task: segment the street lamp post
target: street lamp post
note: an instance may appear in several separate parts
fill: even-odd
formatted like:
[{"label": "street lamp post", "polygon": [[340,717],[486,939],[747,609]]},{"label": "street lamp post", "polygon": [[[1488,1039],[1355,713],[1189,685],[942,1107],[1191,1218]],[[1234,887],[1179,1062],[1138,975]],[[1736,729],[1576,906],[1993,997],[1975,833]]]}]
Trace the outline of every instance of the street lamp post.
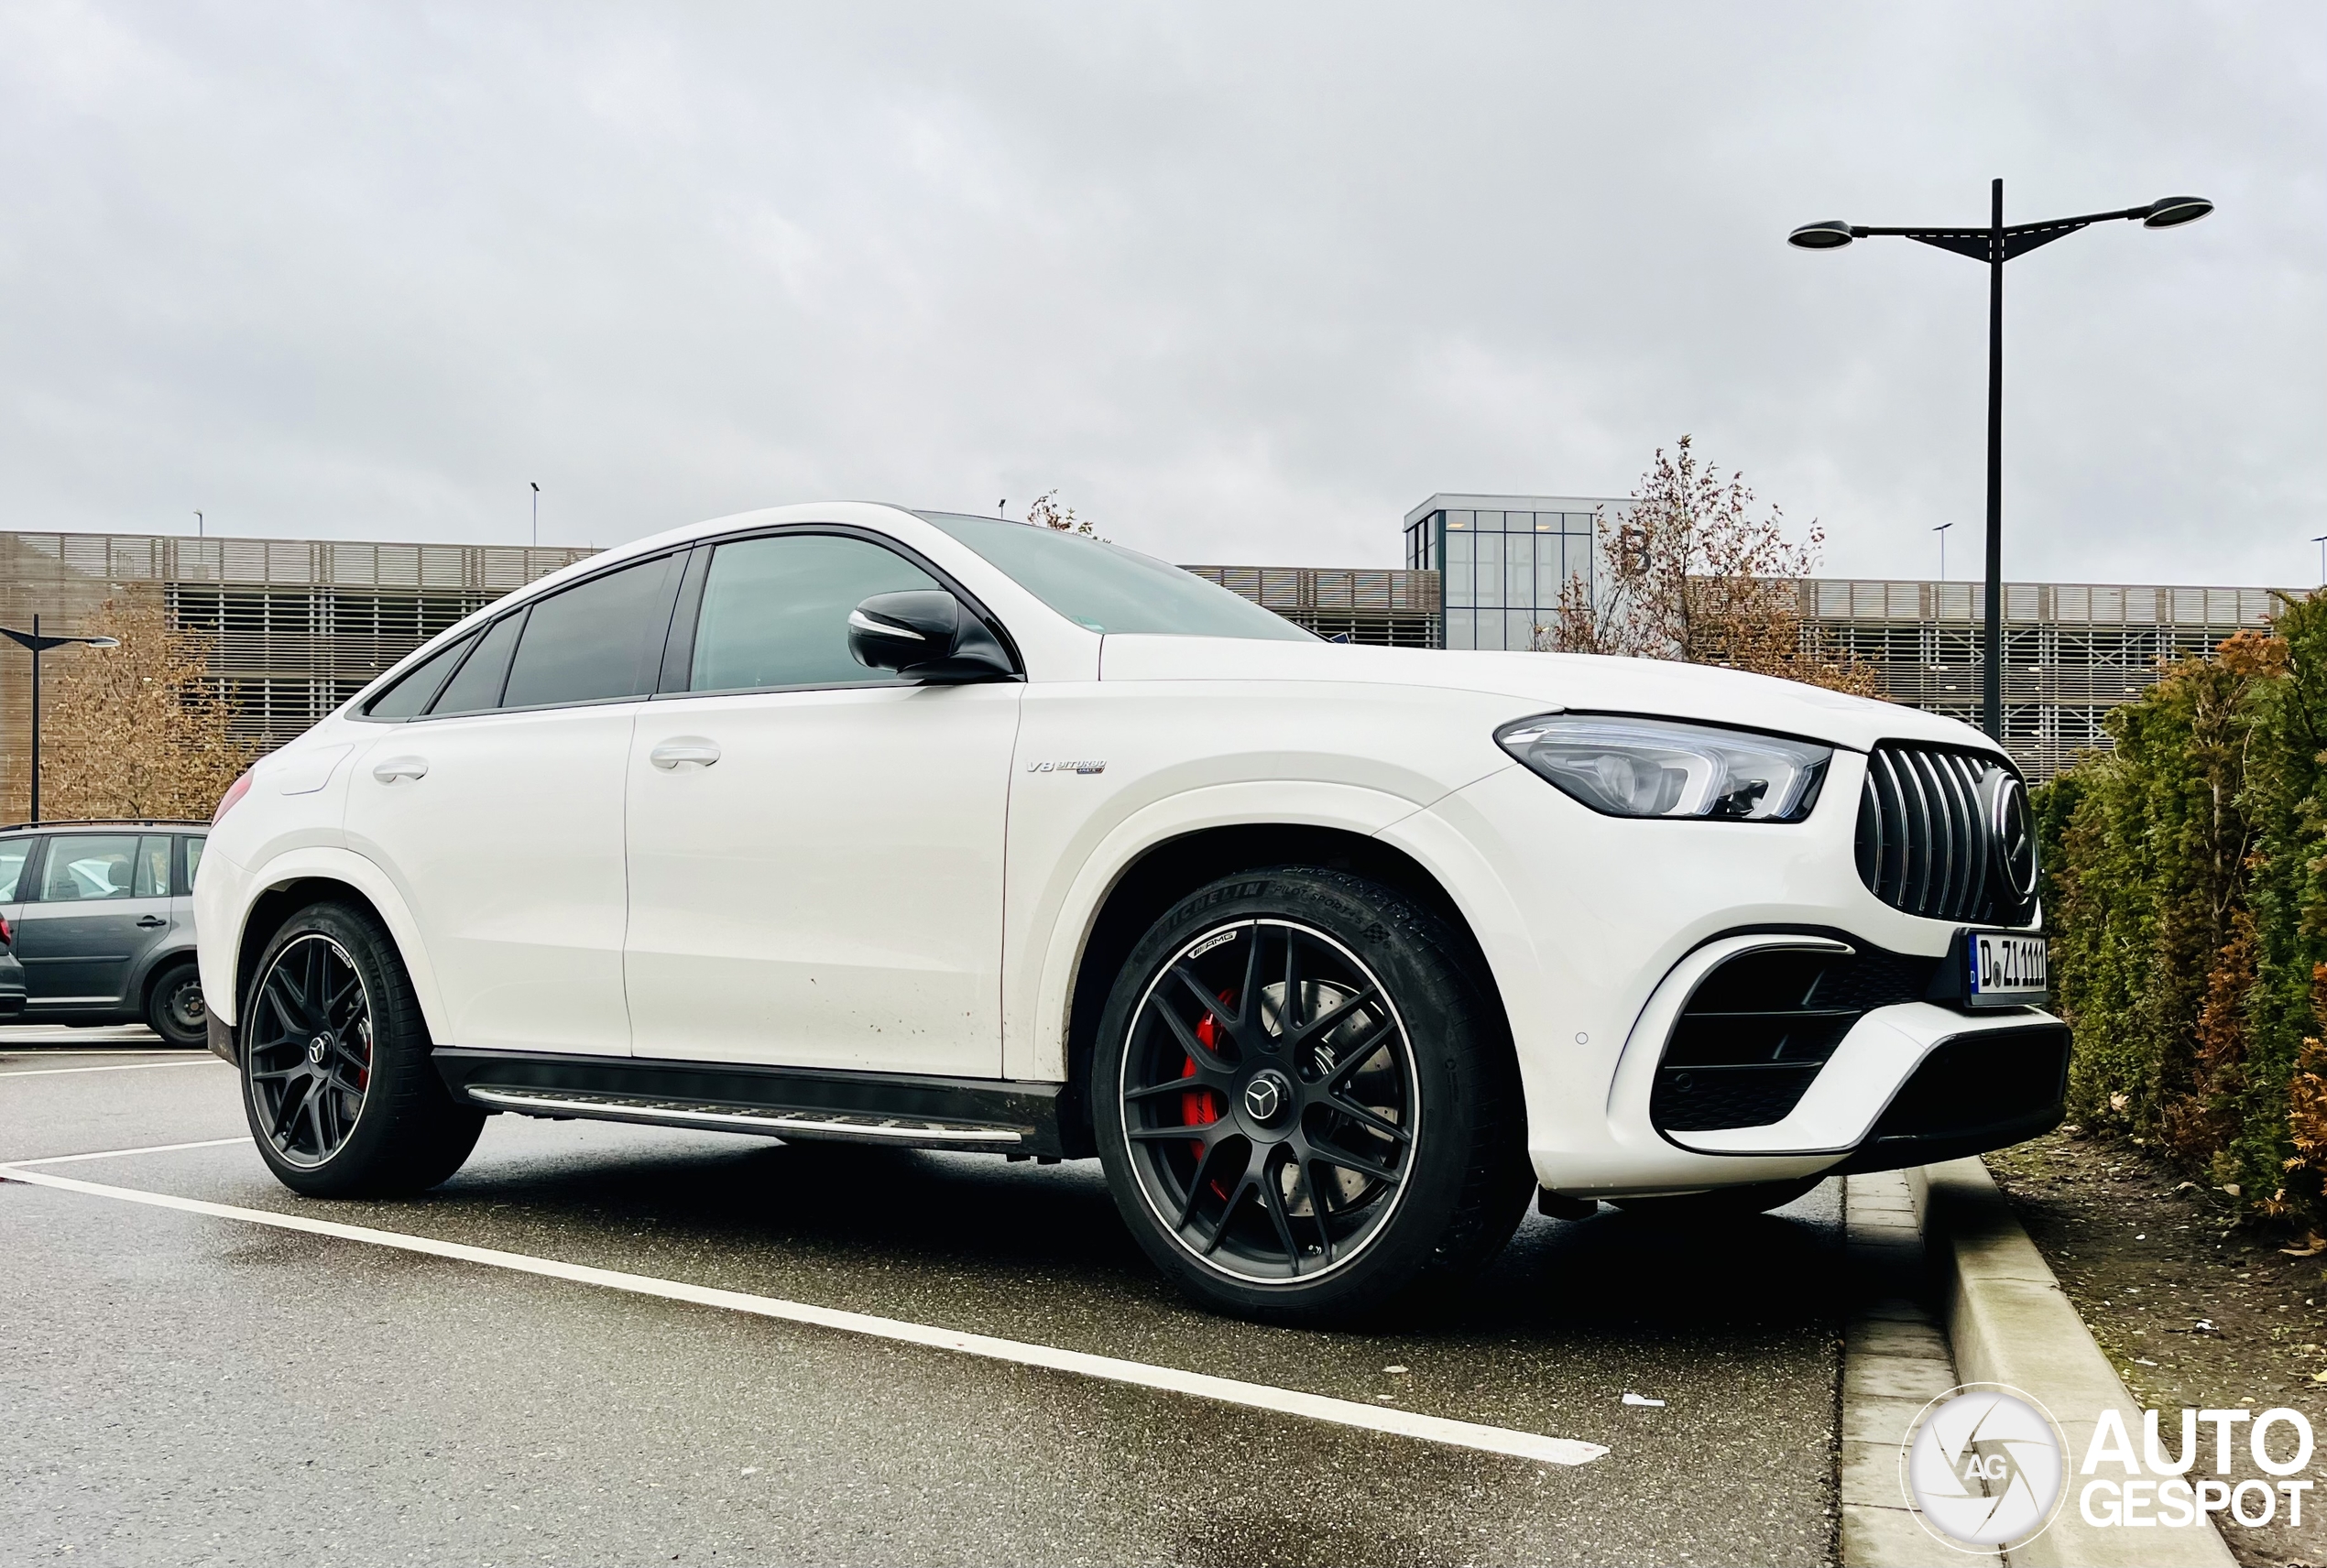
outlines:
[{"label": "street lamp post", "polygon": [[118,639],[107,637],[88,637],[43,636],[39,629],[39,616],[35,614],[30,633],[0,626],[0,634],[28,650],[31,659],[30,693],[30,752],[29,821],[39,822],[41,657],[46,649],[70,644],[82,644],[97,648],[118,648]]},{"label": "street lamp post", "polygon": [[1953,526],[1952,522],[1939,524],[1931,530],[1938,536],[1939,555],[1939,579],[1943,583],[1947,580],[1946,562],[1946,533]]},{"label": "street lamp post", "polygon": [[1833,220],[1806,224],[1789,234],[1788,244],[1807,250],[1838,249],[1862,237],[1902,236],[1986,263],[1990,268],[1989,375],[1984,617],[1983,638],[1983,727],[1991,737],[2002,741],[2001,431],[2002,428],[2003,270],[2005,262],[2098,222],[2137,220],[2150,229],[2180,226],[2212,212],[2212,201],[2193,195],[2167,197],[2140,207],[2008,226],[2004,223],[2004,181],[1993,181],[1991,223],[1986,228],[1871,227]]}]

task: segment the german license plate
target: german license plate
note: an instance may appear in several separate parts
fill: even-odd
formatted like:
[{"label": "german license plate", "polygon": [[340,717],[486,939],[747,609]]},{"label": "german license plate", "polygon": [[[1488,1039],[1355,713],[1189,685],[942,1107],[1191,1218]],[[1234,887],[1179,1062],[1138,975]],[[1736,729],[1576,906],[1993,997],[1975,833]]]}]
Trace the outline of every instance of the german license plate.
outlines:
[{"label": "german license plate", "polygon": [[2003,1007],[2041,1003],[2048,996],[2047,942],[2039,934],[1970,931],[1965,946],[1969,967],[1965,1001],[1972,1007]]}]

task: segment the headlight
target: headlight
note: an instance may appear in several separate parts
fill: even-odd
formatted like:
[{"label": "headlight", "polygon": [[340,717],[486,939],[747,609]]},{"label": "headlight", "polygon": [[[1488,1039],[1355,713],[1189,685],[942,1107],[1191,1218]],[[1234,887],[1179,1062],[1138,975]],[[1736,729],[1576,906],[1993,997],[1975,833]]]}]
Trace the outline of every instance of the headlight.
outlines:
[{"label": "headlight", "polygon": [[1617,715],[1552,714],[1519,721],[1497,731],[1497,741],[1528,768],[1574,799],[1601,813],[1620,816],[1796,822],[1809,815],[1832,753],[1830,747],[1798,740],[1695,724]]}]

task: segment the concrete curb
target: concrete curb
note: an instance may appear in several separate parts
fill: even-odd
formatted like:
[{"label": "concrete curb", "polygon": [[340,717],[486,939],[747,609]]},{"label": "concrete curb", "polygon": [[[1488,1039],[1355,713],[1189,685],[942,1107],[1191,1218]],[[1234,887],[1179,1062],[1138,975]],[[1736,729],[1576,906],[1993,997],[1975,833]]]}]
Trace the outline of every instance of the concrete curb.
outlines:
[{"label": "concrete curb", "polygon": [[2141,1412],[1981,1161],[1974,1157],[1928,1168],[1920,1173],[1928,1196],[1919,1206],[1960,1381],[2005,1383],[2028,1394],[2048,1410],[2067,1437],[2065,1505],[2045,1534],[2008,1554],[2014,1568],[2234,1568],[2234,1560],[2211,1519],[2199,1526],[2139,1530],[2087,1525],[2077,1506],[2078,1469],[2103,1410],[2115,1408],[2133,1434],[2142,1432]]},{"label": "concrete curb", "polygon": [[1946,1337],[1929,1304],[1929,1278],[1922,1222],[1926,1195],[1920,1171],[1849,1176],[1843,1180],[1844,1224],[1853,1301],[1844,1342],[1840,1440],[1840,1559],[1845,1568],[1921,1568],[1934,1563],[1995,1565],[2002,1561],[1994,1550],[1955,1555],[1924,1527],[1900,1483],[1901,1441],[1925,1404],[1960,1384]]}]

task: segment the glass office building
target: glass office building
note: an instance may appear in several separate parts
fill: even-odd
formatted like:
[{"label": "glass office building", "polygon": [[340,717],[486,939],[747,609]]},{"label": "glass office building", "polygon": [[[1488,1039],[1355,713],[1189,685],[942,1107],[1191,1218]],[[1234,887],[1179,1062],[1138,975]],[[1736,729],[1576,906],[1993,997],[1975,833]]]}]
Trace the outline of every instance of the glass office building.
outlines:
[{"label": "glass office building", "polygon": [[1564,583],[1575,578],[1587,596],[1594,591],[1596,528],[1613,526],[1629,501],[1623,498],[1437,494],[1405,515],[1405,568],[1442,572],[1442,646],[1448,648],[1527,650],[1535,646],[1537,629],[1554,624]]}]

